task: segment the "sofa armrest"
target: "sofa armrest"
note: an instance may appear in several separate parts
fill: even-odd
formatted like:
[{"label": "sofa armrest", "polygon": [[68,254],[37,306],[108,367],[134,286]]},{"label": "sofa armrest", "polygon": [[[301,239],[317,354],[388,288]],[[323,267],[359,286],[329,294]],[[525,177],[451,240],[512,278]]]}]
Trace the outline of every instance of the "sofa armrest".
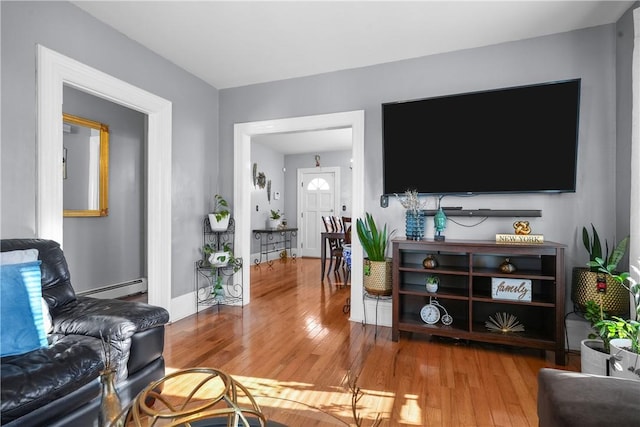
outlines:
[{"label": "sofa armrest", "polygon": [[131,346],[131,337],[136,333],[166,324],[169,319],[169,314],[165,309],[144,303],[109,299],[101,299],[79,296],[76,301],[59,308],[51,313],[54,333],[64,335],[82,335],[104,340],[108,339],[111,349],[111,361],[116,368],[118,381],[122,381],[128,377],[127,367]]},{"label": "sofa armrest", "polygon": [[165,324],[169,321],[169,314],[165,309],[144,303],[109,299],[102,299],[87,297],[77,297],[76,301],[64,306],[52,313],[54,333],[67,335],[71,334],[92,336],[98,338],[110,337],[111,341],[124,340],[130,338],[134,333]]}]

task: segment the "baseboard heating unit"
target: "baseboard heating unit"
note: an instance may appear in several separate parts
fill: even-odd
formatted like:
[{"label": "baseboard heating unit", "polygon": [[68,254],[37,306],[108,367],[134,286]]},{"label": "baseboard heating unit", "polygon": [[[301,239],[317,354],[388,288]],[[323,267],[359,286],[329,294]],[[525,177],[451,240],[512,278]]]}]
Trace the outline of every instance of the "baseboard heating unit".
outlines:
[{"label": "baseboard heating unit", "polygon": [[118,298],[143,292],[147,292],[147,278],[141,278],[133,280],[100,287],[88,290],[77,292],[77,295],[84,296],[90,296],[98,298]]}]

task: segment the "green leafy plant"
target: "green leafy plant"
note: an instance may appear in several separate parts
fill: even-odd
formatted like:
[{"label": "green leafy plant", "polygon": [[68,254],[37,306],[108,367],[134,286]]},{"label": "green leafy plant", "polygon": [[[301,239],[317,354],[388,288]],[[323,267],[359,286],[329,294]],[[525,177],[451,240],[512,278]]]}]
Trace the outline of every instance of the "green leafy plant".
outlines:
[{"label": "green leafy plant", "polygon": [[218,275],[215,280],[215,283],[212,292],[214,295],[223,297],[225,294],[224,295],[224,290],[222,285],[223,281],[222,275]]},{"label": "green leafy plant", "polygon": [[370,261],[385,261],[385,255],[389,237],[390,237],[387,231],[387,225],[385,224],[383,228],[378,227],[373,217],[370,213],[365,213],[365,219],[357,218],[356,223],[358,237]]},{"label": "green leafy plant", "polygon": [[[233,267],[233,271],[236,272],[240,269],[241,263],[235,256],[231,247],[229,243],[224,243],[221,250],[217,248],[212,244],[208,243],[203,246],[202,251],[207,261],[211,255],[215,253],[220,253],[215,260],[216,262],[221,264],[227,262],[227,265]],[[212,273],[216,271],[219,266],[211,264]]]},{"label": "green leafy plant", "polygon": [[270,218],[274,220],[280,219],[282,215],[279,210],[280,209],[272,210],[274,209],[270,210]]},{"label": "green leafy plant", "polygon": [[[618,338],[631,339],[631,351],[640,355],[640,322],[636,319],[640,319],[640,283],[635,283],[628,272],[616,273],[617,264],[619,260],[612,260],[615,262],[607,264],[601,257],[596,257],[595,260],[589,262],[589,266],[596,269],[599,272],[611,277],[622,286],[629,291],[633,300],[635,307],[635,314],[636,320],[632,319],[626,319],[616,316],[609,317],[600,307],[597,303],[590,301],[591,310],[589,319],[592,323],[597,335],[605,342],[605,349],[608,349],[608,345],[611,339]],[[599,308],[599,313],[593,304]]]},{"label": "green leafy plant", "polygon": [[230,215],[230,212],[228,208],[228,203],[220,194],[215,194],[213,198],[213,210],[212,214],[213,214],[218,222]]},{"label": "green leafy plant", "polygon": [[605,260],[607,265],[613,265],[613,271],[615,269],[625,253],[628,245],[629,236],[626,237],[619,242],[609,255],[609,250],[608,241],[605,239],[605,251],[603,256],[601,241],[594,225],[592,223],[591,226],[593,236],[590,236],[586,227],[583,227],[582,234],[583,244],[589,255],[589,263],[592,271],[598,271],[598,266],[594,264],[597,258]]},{"label": "green leafy plant", "polygon": [[426,279],[426,284],[439,284],[440,282],[440,280],[438,276],[434,275],[428,275]]}]

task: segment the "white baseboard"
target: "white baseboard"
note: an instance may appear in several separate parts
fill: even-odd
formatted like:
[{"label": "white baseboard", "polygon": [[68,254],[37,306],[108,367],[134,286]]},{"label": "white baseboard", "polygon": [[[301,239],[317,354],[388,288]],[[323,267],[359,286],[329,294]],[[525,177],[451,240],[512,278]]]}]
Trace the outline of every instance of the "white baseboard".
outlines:
[{"label": "white baseboard", "polygon": [[133,280],[105,286],[98,288],[80,292],[76,295],[85,296],[89,296],[97,298],[110,299],[119,298],[134,294],[147,292],[148,285],[146,277]]},{"label": "white baseboard", "polygon": [[186,294],[180,296],[171,300],[171,308],[172,318],[170,319],[170,323],[174,322],[181,319],[185,318],[196,313],[196,297],[195,290]]}]

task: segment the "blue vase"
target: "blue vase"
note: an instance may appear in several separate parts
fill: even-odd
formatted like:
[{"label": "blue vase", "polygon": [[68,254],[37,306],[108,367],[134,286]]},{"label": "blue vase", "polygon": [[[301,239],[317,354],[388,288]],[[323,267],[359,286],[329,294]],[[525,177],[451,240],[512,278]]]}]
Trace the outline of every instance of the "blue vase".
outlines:
[{"label": "blue vase", "polygon": [[417,211],[407,210],[405,214],[405,232],[407,240],[421,240],[424,238],[425,230],[425,215],[424,211],[420,210]]}]

